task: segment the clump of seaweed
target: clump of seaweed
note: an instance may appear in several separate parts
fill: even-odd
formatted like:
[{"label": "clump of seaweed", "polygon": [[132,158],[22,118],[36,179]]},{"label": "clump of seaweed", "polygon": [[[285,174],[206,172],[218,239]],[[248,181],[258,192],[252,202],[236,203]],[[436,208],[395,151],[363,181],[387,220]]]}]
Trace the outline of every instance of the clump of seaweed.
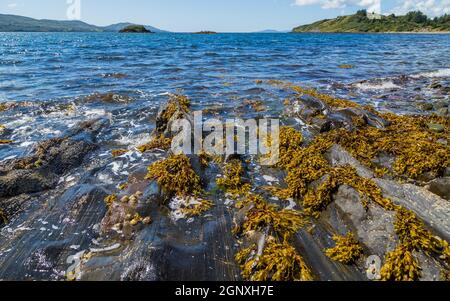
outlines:
[{"label": "clump of seaweed", "polygon": [[202,151],[198,156],[199,161],[201,166],[204,168],[208,167],[210,163],[213,159],[212,155],[211,157],[207,152]]},{"label": "clump of seaweed", "polygon": [[267,84],[283,88],[284,89],[290,89],[300,95],[308,95],[318,99],[322,101],[328,105],[332,107],[339,108],[348,108],[361,107],[357,103],[344,99],[336,98],[326,94],[321,93],[315,89],[309,88],[304,88],[286,81],[270,80],[266,82]]},{"label": "clump of seaweed", "polygon": [[9,110],[11,107],[11,105],[3,103],[0,103],[0,112],[3,112]]},{"label": "clump of seaweed", "polygon": [[411,211],[400,207],[396,212],[396,216],[394,226],[396,232],[403,246],[404,246],[411,250],[422,250],[428,253],[432,252],[440,254],[445,251],[446,244],[447,243],[433,236],[431,232],[425,229],[423,222],[419,220],[415,214]]},{"label": "clump of seaweed", "polygon": [[202,191],[201,179],[195,172],[192,167],[190,160],[186,155],[183,154],[179,155],[172,155],[168,158],[154,163],[148,168],[148,173],[145,179],[151,180],[155,180],[164,192],[177,195],[177,196],[194,195],[199,195]]},{"label": "clump of seaweed", "polygon": [[360,258],[363,254],[363,249],[362,247],[355,238],[353,233],[349,232],[346,236],[339,236],[337,235],[332,238],[336,243],[336,247],[328,249],[325,252],[327,256],[336,261],[346,264],[351,264]]},{"label": "clump of seaweed", "polygon": [[141,217],[139,213],[135,213],[135,214],[132,218],[130,222],[131,227],[132,226],[135,226],[142,222],[145,219]]},{"label": "clump of seaweed", "polygon": [[104,200],[105,204],[109,207],[111,207],[112,204],[118,200],[118,198],[116,194],[114,194],[107,196]]},{"label": "clump of seaweed", "polygon": [[0,145],[5,145],[14,143],[13,142],[13,140],[0,140]]},{"label": "clump of seaweed", "polygon": [[381,279],[384,281],[415,281],[421,278],[421,269],[418,261],[414,257],[412,253],[407,246],[401,245],[393,251],[388,253],[385,260],[385,263],[381,269]]},{"label": "clump of seaweed", "polygon": [[124,190],[128,188],[129,184],[127,183],[123,183],[119,185],[118,188],[120,190]]},{"label": "clump of seaweed", "polygon": [[262,101],[258,100],[253,100],[247,99],[243,101],[243,105],[252,107],[252,109],[256,112],[263,112],[267,110],[267,108]]},{"label": "clump of seaweed", "polygon": [[293,128],[284,126],[280,128],[279,139],[279,151],[280,157],[279,166],[287,166],[291,162],[293,154],[294,154],[302,149],[303,135],[298,131]]},{"label": "clump of seaweed", "polygon": [[171,138],[167,138],[163,135],[162,134],[158,136],[153,138],[149,143],[142,145],[137,148],[141,153],[143,153],[156,149],[166,150],[170,149],[172,143],[172,139]]},{"label": "clump of seaweed", "polygon": [[344,69],[353,69],[354,67],[353,65],[349,64],[342,64],[338,66],[339,68]]},{"label": "clump of seaweed", "polygon": [[239,195],[244,195],[248,193],[251,188],[250,184],[243,182],[243,177],[245,173],[245,170],[241,161],[237,159],[228,161],[224,168],[224,174],[222,178],[217,179],[217,185],[222,189],[231,194],[236,196]]},{"label": "clump of seaweed", "polygon": [[204,200],[200,200],[200,201],[193,203],[188,203],[186,207],[182,208],[181,211],[185,216],[190,217],[198,216],[208,211],[212,208],[214,204],[210,201]]},{"label": "clump of seaweed", "polygon": [[261,256],[258,256],[255,251],[255,246],[240,251],[236,256],[236,260],[241,267],[243,276],[246,280],[255,281],[312,281],[313,277],[311,272],[302,258],[293,247],[286,242],[278,243],[273,239],[268,242]]},{"label": "clump of seaweed", "polygon": [[8,223],[8,219],[7,216],[1,208],[0,211],[0,225],[1,223],[6,224]]},{"label": "clump of seaweed", "polygon": [[442,281],[450,281],[450,271],[445,271],[445,270],[441,272],[441,277]]},{"label": "clump of seaweed", "polygon": [[293,236],[295,234],[308,223],[305,217],[300,213],[296,211],[286,209],[280,210],[277,205],[267,203],[262,197],[253,195],[252,195],[245,201],[237,205],[241,207],[245,204],[252,204],[253,208],[248,211],[246,215],[246,220],[242,226],[242,229],[235,229],[235,233],[241,232],[258,231],[263,231],[268,227],[272,229],[274,233],[286,240]]},{"label": "clump of seaweed", "polygon": [[160,117],[161,117],[161,121],[163,124],[167,124],[174,116],[176,112],[180,109],[184,111],[188,111],[190,106],[191,102],[189,98],[185,96],[176,94],[172,94],[170,98],[168,103],[165,109],[162,113]]},{"label": "clump of seaweed", "polygon": [[318,136],[311,144],[304,148],[293,151],[289,151],[285,154],[285,158],[282,160],[286,162],[286,165],[282,167],[287,170],[288,174],[285,180],[288,186],[286,194],[295,199],[300,199],[308,190],[308,185],[324,176],[330,169],[329,164],[323,155],[333,144],[322,136]]},{"label": "clump of seaweed", "polygon": [[129,151],[125,149],[115,149],[117,150],[113,150],[112,149],[111,154],[114,158],[119,157],[127,153]]}]

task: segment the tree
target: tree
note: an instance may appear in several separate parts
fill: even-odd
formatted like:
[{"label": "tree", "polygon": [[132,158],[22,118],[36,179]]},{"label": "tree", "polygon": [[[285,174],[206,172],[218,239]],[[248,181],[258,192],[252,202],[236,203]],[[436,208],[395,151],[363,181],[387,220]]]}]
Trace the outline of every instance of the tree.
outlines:
[{"label": "tree", "polygon": [[418,23],[425,23],[428,21],[428,17],[420,11],[413,11],[406,14],[405,17],[407,21]]},{"label": "tree", "polygon": [[365,9],[361,10],[358,10],[356,14],[357,16],[362,17],[367,17],[367,10]]}]

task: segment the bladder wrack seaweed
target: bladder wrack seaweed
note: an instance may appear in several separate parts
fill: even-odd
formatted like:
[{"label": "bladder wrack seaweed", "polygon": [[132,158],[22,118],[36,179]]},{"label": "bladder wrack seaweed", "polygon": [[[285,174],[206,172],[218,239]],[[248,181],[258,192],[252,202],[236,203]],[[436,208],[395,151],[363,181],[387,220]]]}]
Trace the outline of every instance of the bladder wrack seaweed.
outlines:
[{"label": "bladder wrack seaweed", "polygon": [[153,163],[148,169],[148,173],[145,179],[151,180],[155,180],[165,193],[178,195],[176,196],[199,195],[202,191],[201,179],[195,172],[192,167],[190,160],[187,156],[182,154],[183,155],[170,155],[169,158]]},{"label": "bladder wrack seaweed", "polygon": [[363,248],[354,237],[353,233],[349,232],[346,236],[339,236],[337,235],[332,238],[336,243],[336,247],[328,249],[325,252],[327,256],[334,260],[345,264],[349,264],[353,263],[360,258],[363,254]]}]

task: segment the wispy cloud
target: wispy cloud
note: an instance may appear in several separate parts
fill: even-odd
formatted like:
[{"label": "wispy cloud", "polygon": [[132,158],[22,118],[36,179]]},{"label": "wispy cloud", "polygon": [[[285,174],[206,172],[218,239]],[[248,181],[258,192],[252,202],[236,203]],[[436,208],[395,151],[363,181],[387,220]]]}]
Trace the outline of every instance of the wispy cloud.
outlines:
[{"label": "wispy cloud", "polygon": [[374,12],[381,13],[381,0],[295,0],[295,5],[301,6],[314,5],[319,5],[325,9],[341,9],[345,8],[350,5],[361,6],[359,7],[366,8],[369,12]]},{"label": "wispy cloud", "polygon": [[19,5],[16,3],[10,3],[6,6],[9,8],[15,8]]},{"label": "wispy cloud", "polygon": [[401,0],[403,1],[398,1],[398,5],[390,12],[401,15],[414,10],[419,10],[428,15],[429,16],[438,16],[442,15],[446,13],[450,13],[450,0]]}]

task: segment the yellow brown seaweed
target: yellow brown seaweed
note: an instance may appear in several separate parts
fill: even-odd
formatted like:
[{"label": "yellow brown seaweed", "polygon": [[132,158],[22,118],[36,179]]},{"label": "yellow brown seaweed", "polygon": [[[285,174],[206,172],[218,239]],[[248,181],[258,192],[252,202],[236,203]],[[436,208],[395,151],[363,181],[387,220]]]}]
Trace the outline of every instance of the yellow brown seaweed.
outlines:
[{"label": "yellow brown seaweed", "polygon": [[385,263],[381,269],[381,279],[384,281],[415,281],[420,279],[421,275],[421,269],[418,261],[414,257],[411,251],[404,245],[400,245],[393,251],[388,253],[385,260]]},{"label": "yellow brown seaweed", "polygon": [[339,236],[337,235],[332,238],[336,243],[336,247],[328,249],[325,252],[327,256],[334,260],[345,264],[349,264],[353,263],[360,258],[363,254],[363,249],[354,236],[351,232],[344,236]]},{"label": "yellow brown seaweed", "polygon": [[192,167],[190,160],[187,156],[182,154],[183,155],[171,155],[169,158],[155,162],[148,169],[148,173],[145,179],[151,180],[155,180],[164,192],[174,194],[178,196],[197,195],[202,192],[201,179],[195,172]]},{"label": "yellow brown seaweed", "polygon": [[149,143],[142,145],[137,148],[141,153],[144,153],[155,149],[168,150],[170,149],[172,143],[172,139],[171,138],[167,138],[163,135],[159,135],[159,136],[153,138]]},{"label": "yellow brown seaweed", "polygon": [[286,242],[278,243],[272,239],[267,244],[261,256],[255,255],[255,246],[244,249],[236,254],[236,260],[241,267],[242,271],[242,275],[244,279],[252,281],[312,281],[313,277],[311,272],[302,258],[293,247]]},{"label": "yellow brown seaweed", "polygon": [[201,200],[192,204],[188,203],[186,207],[181,209],[181,211],[185,216],[190,217],[198,216],[208,211],[212,208],[214,204],[210,201],[205,200]]},{"label": "yellow brown seaweed", "polygon": [[227,192],[233,195],[244,195],[249,192],[251,187],[249,183],[244,183],[242,179],[245,173],[245,170],[241,161],[237,159],[234,159],[227,163],[224,169],[224,175],[216,181],[218,186]]},{"label": "yellow brown seaweed", "polygon": [[261,196],[255,195],[250,195],[242,202],[238,203],[238,208],[248,204],[252,205],[252,208],[246,213],[246,220],[242,226],[242,229],[235,229],[234,233],[239,232],[246,233],[252,231],[263,231],[269,227],[277,236],[286,240],[291,237],[307,224],[307,221],[303,215],[297,211],[285,209],[280,210],[277,205],[267,203]]},{"label": "yellow brown seaweed", "polygon": [[105,197],[104,201],[107,206],[110,207],[113,203],[117,201],[118,199],[117,195],[113,194],[114,195],[110,195],[106,197]]}]

